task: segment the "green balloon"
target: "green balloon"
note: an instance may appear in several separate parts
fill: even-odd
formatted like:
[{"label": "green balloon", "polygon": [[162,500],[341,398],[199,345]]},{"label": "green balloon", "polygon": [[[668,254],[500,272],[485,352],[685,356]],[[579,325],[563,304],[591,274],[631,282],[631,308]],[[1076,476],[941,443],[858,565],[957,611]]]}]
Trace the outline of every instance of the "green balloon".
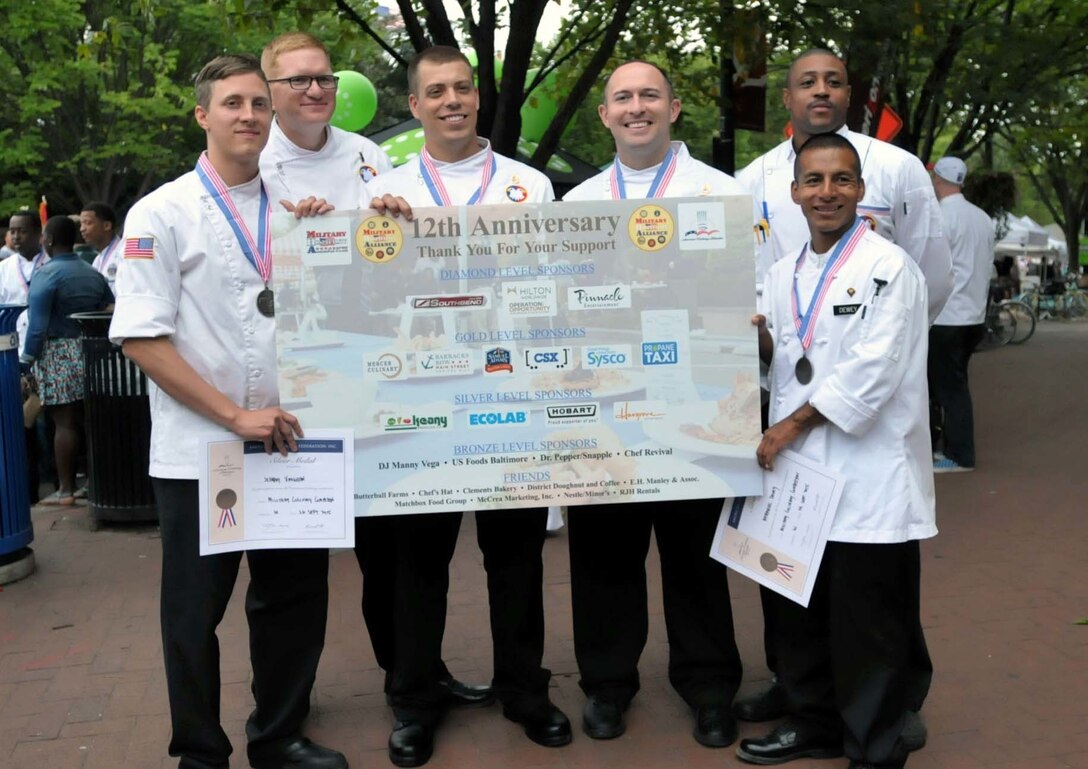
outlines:
[{"label": "green balloon", "polygon": [[[475,49],[467,49],[463,51],[466,57],[469,61],[473,69],[473,77],[474,85],[478,85],[478,79],[476,71],[478,68],[478,56]],[[496,85],[497,87],[501,81],[503,66],[502,60],[497,57],[493,59]]]},{"label": "green balloon", "polygon": [[387,140],[379,146],[386,152],[394,166],[399,166],[417,157],[420,153],[424,145],[424,136],[422,128],[413,128]]},{"label": "green balloon", "polygon": [[[553,69],[535,89],[528,94],[520,112],[522,123],[521,136],[535,143],[541,139],[559,109],[558,90],[556,83],[555,71]],[[526,88],[530,85],[537,75],[538,69],[529,69],[526,78]]]},{"label": "green balloon", "polygon": [[372,121],[377,111],[377,92],[371,81],[360,73],[348,70],[335,73],[339,78],[336,107],[330,121],[330,125],[352,132],[360,131]]}]

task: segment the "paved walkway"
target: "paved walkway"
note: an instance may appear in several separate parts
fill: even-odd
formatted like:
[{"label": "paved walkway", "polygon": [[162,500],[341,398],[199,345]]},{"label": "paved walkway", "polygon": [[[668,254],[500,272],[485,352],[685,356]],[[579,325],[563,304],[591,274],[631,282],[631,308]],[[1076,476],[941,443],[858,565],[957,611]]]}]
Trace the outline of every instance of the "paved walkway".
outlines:
[{"label": "paved walkway", "polygon": [[[910,767],[940,769],[1041,769],[1088,766],[1088,628],[1073,624],[1088,615],[1088,532],[1084,457],[1088,457],[1088,324],[1043,324],[1028,345],[979,355],[972,365],[978,424],[979,471],[938,477],[940,537],[923,544],[924,620],[937,675],[924,711],[930,730],[929,746],[912,757]],[[109,527],[94,531],[82,510],[35,509],[37,573],[0,591],[0,766],[4,769],[81,769],[173,767],[165,752],[169,731],[158,627],[159,542],[152,527]],[[452,713],[441,732],[432,768],[557,767],[742,767],[731,750],[709,750],[694,743],[686,706],[667,685],[665,637],[655,559],[651,569],[651,633],[642,662],[643,688],[629,714],[627,735],[613,742],[595,743],[578,732],[572,745],[559,750],[534,746],[494,708]],[[346,752],[353,767],[389,767],[384,748],[391,720],[381,692],[382,677],[360,624],[358,571],[350,552],[333,556],[328,640],[314,696],[310,735]],[[486,681],[490,675],[490,643],[482,566],[469,516],[453,565],[445,654],[452,671],[467,681]],[[582,703],[573,656],[566,540],[562,534],[546,543],[547,664],[554,672],[552,698],[578,725]],[[251,708],[241,587],[219,632],[223,651],[223,720],[235,745],[242,748],[244,719]],[[757,591],[739,577],[732,582],[738,639],[747,667],[743,692],[759,686],[768,676],[762,662]],[[793,762],[790,767],[845,768],[846,760]],[[743,737],[762,732],[759,726],[744,725]],[[245,766],[244,749],[235,754],[234,766]]]}]

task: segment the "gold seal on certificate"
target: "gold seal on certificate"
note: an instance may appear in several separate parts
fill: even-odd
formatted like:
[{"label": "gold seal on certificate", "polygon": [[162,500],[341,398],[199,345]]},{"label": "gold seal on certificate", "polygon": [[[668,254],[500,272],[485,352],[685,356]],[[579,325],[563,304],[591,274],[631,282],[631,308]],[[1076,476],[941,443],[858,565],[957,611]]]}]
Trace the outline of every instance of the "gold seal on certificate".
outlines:
[{"label": "gold seal on certificate", "polygon": [[403,247],[404,239],[400,226],[393,218],[386,216],[372,216],[362,220],[355,233],[355,243],[359,252],[366,261],[380,264],[391,261],[400,253]]},{"label": "gold seal on certificate", "polygon": [[632,243],[644,251],[653,252],[662,250],[672,239],[675,231],[675,227],[672,215],[664,207],[648,204],[635,209],[628,222],[628,233]]}]

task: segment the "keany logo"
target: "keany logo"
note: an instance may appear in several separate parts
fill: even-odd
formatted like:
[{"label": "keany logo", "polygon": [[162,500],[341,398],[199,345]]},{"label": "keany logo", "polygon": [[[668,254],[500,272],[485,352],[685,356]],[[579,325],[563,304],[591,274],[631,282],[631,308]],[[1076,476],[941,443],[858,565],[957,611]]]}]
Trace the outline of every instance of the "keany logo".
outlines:
[{"label": "keany logo", "polygon": [[619,368],[628,368],[631,364],[631,345],[606,345],[604,346],[590,346],[582,349],[582,362],[583,368],[590,369]]},{"label": "keany logo", "polygon": [[537,348],[524,350],[525,365],[531,370],[561,370],[570,366],[572,349],[567,347],[559,348]]},{"label": "keany logo", "polygon": [[439,413],[419,414],[410,412],[386,417],[383,430],[387,432],[402,432],[422,430],[444,430],[449,429],[450,413]]},{"label": "keany logo", "polygon": [[678,361],[677,342],[644,342],[642,345],[642,361],[644,366],[655,365],[675,365]]},{"label": "keany logo", "polygon": [[569,404],[548,406],[546,411],[548,424],[559,425],[596,424],[600,422],[599,403],[582,403],[580,404]]},{"label": "keany logo", "polygon": [[572,310],[631,308],[630,290],[627,286],[620,284],[604,286],[590,286],[568,287],[568,307]]},{"label": "keany logo", "polygon": [[469,428],[511,426],[522,426],[530,424],[530,412],[526,410],[508,410],[500,411],[469,412],[468,417],[468,424]]},{"label": "keany logo", "polygon": [[618,401],[613,404],[613,417],[616,422],[635,421],[652,421],[664,419],[667,412],[667,403],[663,401]]},{"label": "keany logo", "polygon": [[425,296],[411,297],[411,305],[413,310],[420,311],[456,309],[485,309],[489,304],[487,295],[442,295],[440,296]]},{"label": "keany logo", "polygon": [[512,373],[513,369],[511,352],[504,348],[499,347],[486,351],[486,356],[484,368],[485,372],[490,373],[503,371]]}]

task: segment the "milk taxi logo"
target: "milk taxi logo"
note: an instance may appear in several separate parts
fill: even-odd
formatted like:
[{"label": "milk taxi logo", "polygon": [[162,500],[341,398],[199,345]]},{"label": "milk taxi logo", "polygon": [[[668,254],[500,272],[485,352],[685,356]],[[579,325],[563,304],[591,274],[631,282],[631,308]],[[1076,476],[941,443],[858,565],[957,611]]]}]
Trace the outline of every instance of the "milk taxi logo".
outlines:
[{"label": "milk taxi logo", "polygon": [[468,428],[497,427],[520,427],[530,424],[530,411],[526,409],[507,409],[495,410],[469,411],[467,417]]},{"label": "milk taxi logo", "polygon": [[562,370],[568,368],[572,361],[572,348],[566,347],[557,347],[555,348],[533,348],[524,350],[525,366],[531,370]]},{"label": "milk taxi logo", "polygon": [[600,403],[592,402],[590,403],[583,403],[556,405],[547,406],[546,412],[548,425],[560,426],[595,424],[600,423]]},{"label": "milk taxi logo", "polygon": [[631,345],[600,345],[596,346],[589,346],[582,348],[582,367],[588,369],[606,369],[627,368],[632,365],[632,352]]},{"label": "milk taxi logo", "polygon": [[679,246],[681,250],[703,249],[713,247],[724,247],[726,243],[725,228],[725,208],[720,202],[705,201],[707,202],[678,204],[677,214],[680,234]]},{"label": "milk taxi logo", "polygon": [[356,247],[363,258],[372,263],[379,264],[388,262],[395,258],[402,250],[404,242],[403,234],[399,224],[392,217],[380,216],[372,216],[363,220],[358,227],[355,234]]},{"label": "milk taxi logo", "polygon": [[382,427],[384,432],[410,432],[424,430],[448,430],[452,419],[452,411],[448,404],[441,404],[429,407],[423,406],[403,409],[395,413],[382,415],[384,420]]},{"label": "milk taxi logo", "polygon": [[676,365],[678,362],[678,350],[677,343],[673,341],[666,342],[644,342],[642,345],[642,362],[644,366],[659,365]]},{"label": "milk taxi logo", "polygon": [[644,251],[653,252],[662,250],[672,239],[676,229],[671,213],[663,207],[649,204],[640,207],[633,212],[628,222],[628,234],[631,241],[635,246]]},{"label": "milk taxi logo", "polygon": [[485,373],[513,372],[512,355],[511,351],[505,348],[497,347],[485,352],[485,360],[484,369]]},{"label": "milk taxi logo", "polygon": [[628,286],[619,284],[600,286],[585,286],[567,287],[569,310],[601,310],[627,308],[631,308],[631,293]]},{"label": "milk taxi logo", "polygon": [[404,378],[405,370],[404,362],[399,354],[392,352],[384,352],[380,353],[368,353],[363,356],[364,380],[394,380]]}]

